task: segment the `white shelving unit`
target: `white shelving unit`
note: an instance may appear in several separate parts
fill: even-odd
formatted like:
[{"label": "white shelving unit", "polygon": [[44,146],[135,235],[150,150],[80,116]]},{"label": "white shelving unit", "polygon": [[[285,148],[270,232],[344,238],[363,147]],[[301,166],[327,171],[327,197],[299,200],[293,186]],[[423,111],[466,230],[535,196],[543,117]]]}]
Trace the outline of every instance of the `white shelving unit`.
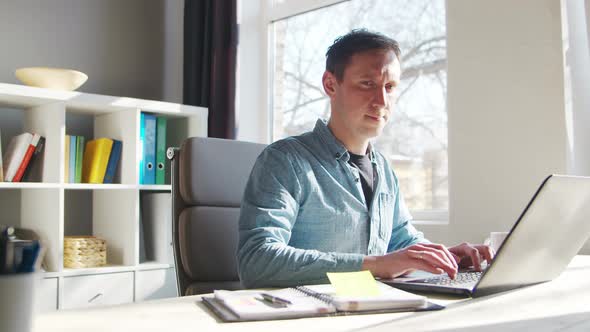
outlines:
[{"label": "white shelving unit", "polygon": [[[26,86],[0,83],[0,130],[2,134],[2,146],[4,150],[10,138],[4,128],[18,128],[22,131],[37,132],[46,138],[42,178],[40,183],[12,183],[0,182],[0,224],[14,225],[34,230],[47,246],[47,271],[43,273],[39,307],[41,311],[59,308],[72,308],[121,303],[176,295],[174,267],[172,261],[140,262],[140,216],[142,196],[146,193],[167,193],[172,189],[168,181],[165,185],[139,185],[140,136],[140,112],[146,112],[167,117],[167,146],[179,146],[184,138],[194,136],[206,136],[208,110],[204,108],[164,102],[35,88]],[[73,184],[64,182],[65,135],[84,135],[87,140],[102,137],[114,138],[124,142],[121,157],[114,184]],[[63,241],[65,235],[95,235],[107,240],[107,267],[87,269],[67,269],[63,267]],[[156,236],[157,241],[168,241],[164,234]],[[12,114],[8,122],[1,116],[7,112]]]}]

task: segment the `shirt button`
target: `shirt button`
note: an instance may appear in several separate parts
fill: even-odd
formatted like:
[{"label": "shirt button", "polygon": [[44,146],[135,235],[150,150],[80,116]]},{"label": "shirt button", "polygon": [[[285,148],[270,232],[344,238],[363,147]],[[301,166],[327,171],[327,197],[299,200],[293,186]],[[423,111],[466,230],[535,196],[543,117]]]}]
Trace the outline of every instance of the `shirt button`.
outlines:
[{"label": "shirt button", "polygon": [[336,158],[340,158],[341,154],[340,153],[336,153],[335,156]]},{"label": "shirt button", "polygon": [[354,178],[355,182],[359,182],[359,178],[355,178],[355,180]]}]

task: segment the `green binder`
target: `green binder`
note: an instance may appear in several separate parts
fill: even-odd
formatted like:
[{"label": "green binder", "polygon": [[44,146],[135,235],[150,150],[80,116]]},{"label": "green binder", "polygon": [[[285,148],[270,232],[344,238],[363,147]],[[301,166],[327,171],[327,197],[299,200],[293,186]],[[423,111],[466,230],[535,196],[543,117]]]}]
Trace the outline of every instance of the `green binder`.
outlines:
[{"label": "green binder", "polygon": [[85,142],[85,138],[82,136],[77,136],[76,139],[76,157],[75,178],[75,183],[81,183],[82,181],[82,170],[83,158]]},{"label": "green binder", "polygon": [[166,182],[165,178],[166,172],[166,134],[167,118],[158,116],[156,126],[156,184],[165,184]]}]

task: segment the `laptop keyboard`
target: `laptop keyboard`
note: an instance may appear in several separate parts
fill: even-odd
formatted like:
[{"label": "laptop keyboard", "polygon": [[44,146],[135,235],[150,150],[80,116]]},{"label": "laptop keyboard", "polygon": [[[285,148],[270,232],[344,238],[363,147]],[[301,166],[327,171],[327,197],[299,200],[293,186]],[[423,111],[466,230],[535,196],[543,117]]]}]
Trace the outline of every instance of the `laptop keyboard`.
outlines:
[{"label": "laptop keyboard", "polygon": [[458,286],[468,284],[474,284],[480,279],[483,272],[461,272],[457,274],[455,279],[452,279],[446,275],[444,276],[438,276],[425,279],[419,281],[419,282],[443,286]]}]

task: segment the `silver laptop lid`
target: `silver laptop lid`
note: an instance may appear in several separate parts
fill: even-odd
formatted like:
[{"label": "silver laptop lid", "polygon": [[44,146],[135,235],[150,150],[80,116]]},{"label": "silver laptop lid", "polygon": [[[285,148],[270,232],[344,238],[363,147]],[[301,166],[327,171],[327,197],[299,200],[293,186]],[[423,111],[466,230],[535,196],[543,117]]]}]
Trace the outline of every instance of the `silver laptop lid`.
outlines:
[{"label": "silver laptop lid", "polygon": [[562,272],[574,256],[578,253],[590,234],[590,177],[550,175],[543,182],[511,230],[508,236],[496,254],[493,262],[487,269],[474,290],[473,296],[480,296],[552,280]]}]

